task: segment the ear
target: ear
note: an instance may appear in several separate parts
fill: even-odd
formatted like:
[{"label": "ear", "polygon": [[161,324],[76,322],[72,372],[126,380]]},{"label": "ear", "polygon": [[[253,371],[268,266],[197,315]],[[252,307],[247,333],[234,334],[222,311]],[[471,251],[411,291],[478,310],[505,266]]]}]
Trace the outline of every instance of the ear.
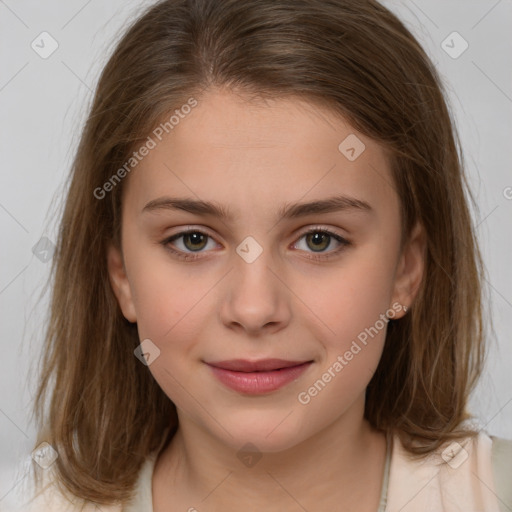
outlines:
[{"label": "ear", "polygon": [[110,244],[107,250],[107,265],[111,284],[124,317],[131,322],[136,322],[136,314],[130,284],[127,276],[121,251],[112,244]]},{"label": "ear", "polygon": [[[408,308],[412,305],[417,294],[424,274],[425,263],[426,236],[423,226],[418,222],[411,232],[410,236],[403,249],[398,263],[395,278],[394,289],[391,304],[397,303]],[[400,318],[406,314],[402,309],[394,318]]]}]

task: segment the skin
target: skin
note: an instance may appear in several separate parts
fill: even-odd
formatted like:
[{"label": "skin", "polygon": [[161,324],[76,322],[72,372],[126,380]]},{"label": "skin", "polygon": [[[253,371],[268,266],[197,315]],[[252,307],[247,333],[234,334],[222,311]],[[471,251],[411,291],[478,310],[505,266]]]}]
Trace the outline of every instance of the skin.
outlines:
[{"label": "skin", "polygon": [[[293,98],[257,102],[228,90],[212,89],[199,100],[198,106],[144,158],[125,182],[122,218],[122,253],[112,246],[108,250],[109,277],[125,318],[137,323],[141,341],[148,338],[160,349],[160,354],[148,368],[168,397],[176,404],[180,426],[175,436],[159,455],[153,475],[154,512],[181,510],[311,511],[340,509],[374,512],[378,507],[386,450],[384,433],[373,429],[363,417],[365,390],[378,364],[386,337],[386,326],[305,406],[298,401],[298,394],[309,389],[365,329],[373,325],[395,303],[410,306],[418,290],[424,268],[425,234],[418,224],[401,252],[399,202],[384,149],[323,107]],[[205,362],[234,358],[255,359],[276,358],[315,362],[300,377],[279,390],[260,396],[248,396],[229,389],[216,379]],[[369,202],[372,213],[353,210],[309,215],[303,218],[281,219],[276,212],[284,204],[328,198],[336,192]],[[232,221],[177,210],[163,209],[140,213],[146,204],[162,195],[216,201],[234,212]],[[167,245],[199,258],[190,262],[176,257],[161,242],[190,226],[212,236],[201,244],[182,237]],[[351,242],[336,254],[340,243],[328,236],[318,250],[303,232],[321,226]],[[367,147],[355,161],[349,161],[337,148],[349,134],[355,134]],[[248,236],[252,236],[264,251],[250,264],[235,249]],[[249,441],[263,457],[251,468],[242,463],[236,453]],[[397,320],[406,313],[402,309],[393,317]],[[315,261],[309,256],[328,256]]]}]

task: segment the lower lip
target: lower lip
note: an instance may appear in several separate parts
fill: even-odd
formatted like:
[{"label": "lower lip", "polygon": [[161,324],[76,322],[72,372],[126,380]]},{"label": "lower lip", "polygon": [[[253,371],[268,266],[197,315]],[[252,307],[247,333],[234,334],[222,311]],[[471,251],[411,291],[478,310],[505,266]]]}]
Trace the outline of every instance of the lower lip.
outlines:
[{"label": "lower lip", "polygon": [[233,371],[211,366],[213,373],[223,384],[232,389],[239,392],[249,394],[262,394],[274,391],[299,378],[313,362],[307,362],[300,365],[271,371],[251,372],[241,372]]}]

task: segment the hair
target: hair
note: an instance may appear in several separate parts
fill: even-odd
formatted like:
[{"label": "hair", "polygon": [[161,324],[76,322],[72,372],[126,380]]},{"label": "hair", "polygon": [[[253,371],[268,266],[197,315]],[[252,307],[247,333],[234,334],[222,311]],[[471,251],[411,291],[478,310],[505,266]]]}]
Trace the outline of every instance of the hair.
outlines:
[{"label": "hair", "polygon": [[380,363],[366,390],[365,418],[376,428],[396,433],[411,456],[422,458],[448,441],[478,434],[464,422],[472,417],[466,410],[468,398],[482,372],[485,356],[482,327],[482,262],[467,203],[473,200],[465,175],[460,144],[436,69],[416,39],[395,15],[374,0],[163,0],[152,6],[126,30],[103,69],[74,159],[51,270],[52,297],[34,409],[38,423],[39,441],[48,441],[60,455],[55,463],[60,483],[74,495],[103,505],[131,499],[139,469],[148,455],[160,445],[168,427],[177,428],[176,407],[133,354],[140,343],[136,325],[124,319],[109,280],[106,255],[108,243],[120,247],[121,201],[125,180],[119,180],[101,200],[93,192],[104,185],[131,156],[133,151],[162,120],[192,97],[199,102],[207,89],[223,88],[255,98],[296,98],[324,106],[350,123],[356,130],[380,143],[389,155],[393,184],[400,198],[402,247],[417,222],[426,232],[425,273],[415,300],[404,318],[390,321]]}]

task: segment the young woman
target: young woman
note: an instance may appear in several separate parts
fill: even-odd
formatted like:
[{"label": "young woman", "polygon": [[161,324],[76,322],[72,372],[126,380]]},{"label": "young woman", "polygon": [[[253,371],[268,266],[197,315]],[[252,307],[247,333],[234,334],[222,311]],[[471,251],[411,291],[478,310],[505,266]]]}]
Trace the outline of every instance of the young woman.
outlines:
[{"label": "young woman", "polygon": [[399,511],[511,510],[512,443],[476,428],[466,404],[482,369],[485,351],[481,308],[482,265],[468,209],[470,195],[453,126],[437,73],[417,41],[394,15],[375,1],[321,0],[164,0],[151,8],[128,29],[103,71],[74,164],[54,262],[53,302],[37,403],[40,431],[34,492],[23,510],[182,511]]}]

